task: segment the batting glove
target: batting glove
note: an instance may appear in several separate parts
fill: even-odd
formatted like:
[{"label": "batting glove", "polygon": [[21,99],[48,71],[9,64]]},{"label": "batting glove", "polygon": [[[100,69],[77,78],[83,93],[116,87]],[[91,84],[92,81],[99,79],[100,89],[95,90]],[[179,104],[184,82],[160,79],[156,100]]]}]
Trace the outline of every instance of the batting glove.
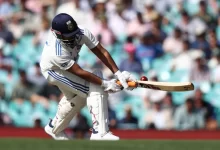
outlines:
[{"label": "batting glove", "polygon": [[[123,75],[126,79],[126,81],[132,81],[136,82],[138,80],[134,77],[136,76],[134,76],[130,73],[126,71],[123,71],[122,73]],[[132,87],[128,87],[127,90],[132,90],[135,88]]]},{"label": "batting glove", "polygon": [[103,90],[109,93],[113,93],[121,91],[121,86],[116,83],[117,80],[115,79],[114,79],[107,81],[108,80],[103,80],[102,83],[101,87],[102,87],[105,89]]},{"label": "batting glove", "polygon": [[123,75],[119,69],[115,74],[114,74],[120,82],[122,84],[123,88],[127,89],[128,88],[127,79],[126,81],[126,76],[124,74]]}]

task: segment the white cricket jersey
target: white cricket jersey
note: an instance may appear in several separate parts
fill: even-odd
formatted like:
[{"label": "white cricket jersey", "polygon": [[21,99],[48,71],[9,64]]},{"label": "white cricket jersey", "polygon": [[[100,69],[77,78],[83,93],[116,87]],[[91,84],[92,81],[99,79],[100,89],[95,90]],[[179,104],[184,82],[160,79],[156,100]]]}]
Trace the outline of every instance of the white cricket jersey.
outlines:
[{"label": "white cricket jersey", "polygon": [[89,49],[91,49],[97,46],[99,42],[96,39],[92,33],[87,29],[83,27],[79,26],[81,33],[79,34],[77,34],[77,40],[76,44],[74,48],[67,47],[60,42],[53,34],[51,31],[50,33],[44,47],[41,58],[40,64],[41,70],[45,78],[49,77],[47,72],[50,70],[66,70],[70,68],[78,59],[80,50],[84,43]]}]

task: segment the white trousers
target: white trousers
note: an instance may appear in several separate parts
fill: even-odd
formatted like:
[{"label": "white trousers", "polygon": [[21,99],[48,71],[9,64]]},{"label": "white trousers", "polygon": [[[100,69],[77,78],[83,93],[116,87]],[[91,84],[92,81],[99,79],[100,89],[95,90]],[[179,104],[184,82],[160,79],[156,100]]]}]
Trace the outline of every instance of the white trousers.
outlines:
[{"label": "white trousers", "polygon": [[51,70],[49,71],[48,72],[49,76],[48,77],[48,81],[52,84],[57,86],[61,91],[67,99],[73,99],[71,98],[75,96],[73,95],[77,95],[81,97],[86,99],[88,95],[89,91],[89,85],[90,83],[83,79],[67,71],[63,70]]},{"label": "white trousers", "polygon": [[[55,122],[54,128],[53,130],[54,134],[58,134],[60,132],[68,126],[68,124],[75,115],[76,113],[80,111],[80,109],[84,107],[86,103],[85,103],[87,100],[87,105],[89,109],[90,113],[92,117],[94,133],[98,133],[102,135],[109,131],[108,124],[108,108],[107,103],[108,97],[108,93],[104,91],[101,87],[92,83],[90,83],[83,79],[71,73],[64,70],[51,70],[49,71],[48,72],[48,78],[47,78],[50,83],[57,86],[61,91],[64,95],[59,104],[57,113],[55,119],[54,123]],[[102,78],[102,74],[101,71],[95,71],[94,74]]]}]

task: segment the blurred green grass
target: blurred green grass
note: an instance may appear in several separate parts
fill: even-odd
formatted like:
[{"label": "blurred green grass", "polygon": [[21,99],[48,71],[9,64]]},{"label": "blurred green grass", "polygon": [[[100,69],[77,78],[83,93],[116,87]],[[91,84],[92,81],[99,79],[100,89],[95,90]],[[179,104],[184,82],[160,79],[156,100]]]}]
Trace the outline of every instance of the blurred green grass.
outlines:
[{"label": "blurred green grass", "polygon": [[0,139],[0,150],[220,150],[220,141],[200,141],[194,140],[190,141],[180,140],[173,140],[175,141],[169,140],[131,140],[109,141],[96,141],[82,140],[60,141],[56,141],[48,139],[25,139],[11,138],[7,138],[5,139]]}]

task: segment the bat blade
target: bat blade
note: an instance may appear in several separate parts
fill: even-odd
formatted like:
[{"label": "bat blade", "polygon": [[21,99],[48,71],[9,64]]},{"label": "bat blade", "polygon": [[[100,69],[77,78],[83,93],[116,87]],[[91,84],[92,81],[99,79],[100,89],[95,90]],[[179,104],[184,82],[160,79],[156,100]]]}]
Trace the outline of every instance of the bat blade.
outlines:
[{"label": "bat blade", "polygon": [[[193,83],[189,82],[165,82],[149,81],[137,81],[135,82],[131,81],[133,82],[128,82],[129,87],[132,87],[137,88],[135,87],[146,88],[155,90],[168,91],[173,92],[178,91],[176,92],[185,91],[189,91],[194,90],[194,86]],[[116,82],[120,85],[122,84],[118,81]]]},{"label": "bat blade", "polygon": [[189,91],[194,90],[194,85],[190,82],[164,82],[148,81],[137,81],[137,87],[146,88],[155,90],[170,91],[170,92],[175,91]]}]

